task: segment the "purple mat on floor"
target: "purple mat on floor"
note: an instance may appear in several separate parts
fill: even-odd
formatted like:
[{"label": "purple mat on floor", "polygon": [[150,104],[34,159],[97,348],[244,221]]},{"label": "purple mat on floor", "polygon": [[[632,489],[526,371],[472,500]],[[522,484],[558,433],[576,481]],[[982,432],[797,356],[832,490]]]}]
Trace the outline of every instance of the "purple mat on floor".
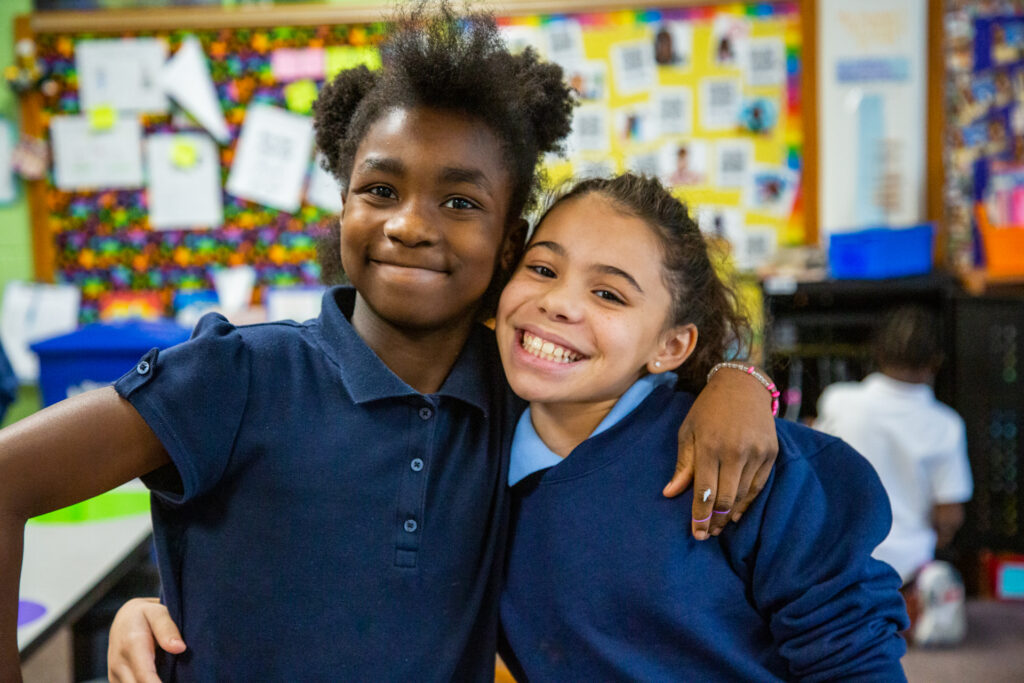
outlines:
[{"label": "purple mat on floor", "polygon": [[26,625],[36,620],[44,615],[47,610],[43,605],[31,601],[19,600],[18,607],[18,618],[17,623],[18,627]]}]

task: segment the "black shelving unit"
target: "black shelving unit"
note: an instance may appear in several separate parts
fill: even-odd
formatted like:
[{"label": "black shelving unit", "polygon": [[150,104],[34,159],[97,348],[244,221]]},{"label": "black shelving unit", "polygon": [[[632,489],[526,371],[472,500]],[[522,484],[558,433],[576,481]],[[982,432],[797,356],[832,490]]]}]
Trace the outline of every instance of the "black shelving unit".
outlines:
[{"label": "black shelving unit", "polygon": [[788,420],[809,421],[815,417],[817,401],[824,387],[834,382],[861,380],[872,368],[871,337],[880,319],[890,308],[915,303],[938,314],[943,331],[946,361],[936,382],[936,393],[939,399],[952,405],[955,392],[955,356],[952,336],[954,301],[960,290],[954,278],[941,272],[925,276],[885,280],[835,280],[798,284],[792,291],[774,292],[770,283],[764,287],[765,312],[767,321],[764,347],[766,368],[783,392],[782,413]]},{"label": "black shelving unit", "polygon": [[1022,344],[1024,340],[1024,298],[989,296],[981,298],[957,298],[955,310],[955,342],[957,357],[954,406],[965,420],[975,491],[973,499],[968,507],[965,525],[958,537],[958,544],[965,548],[1024,553],[1024,527],[1021,516],[1024,511],[1024,492],[1021,485],[1022,448],[1024,444],[1024,381],[1021,376]]}]

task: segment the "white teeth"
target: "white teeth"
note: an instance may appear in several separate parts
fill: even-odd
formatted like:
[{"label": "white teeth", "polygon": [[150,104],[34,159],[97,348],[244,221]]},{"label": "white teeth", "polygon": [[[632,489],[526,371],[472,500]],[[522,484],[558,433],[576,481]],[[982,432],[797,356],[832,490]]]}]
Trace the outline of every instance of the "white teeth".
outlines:
[{"label": "white teeth", "polygon": [[552,342],[543,340],[535,335],[524,331],[523,335],[521,345],[530,354],[543,359],[559,363],[570,363],[579,360],[581,356],[571,351]]}]

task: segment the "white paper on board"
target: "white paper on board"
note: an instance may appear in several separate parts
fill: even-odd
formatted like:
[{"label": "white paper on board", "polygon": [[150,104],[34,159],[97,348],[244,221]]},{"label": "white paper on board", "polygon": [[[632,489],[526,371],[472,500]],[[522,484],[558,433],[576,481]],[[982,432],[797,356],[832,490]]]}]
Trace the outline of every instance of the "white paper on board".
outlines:
[{"label": "white paper on board", "polygon": [[166,112],[169,105],[167,98],[160,84],[160,74],[167,58],[167,45],[163,40],[155,38],[84,40],[75,45],[75,63],[78,76],[80,104],[83,111],[88,111],[104,104],[118,111],[139,112]]},{"label": "white paper on board", "polygon": [[225,312],[230,313],[241,311],[249,307],[251,302],[256,279],[256,273],[255,269],[247,265],[220,269],[213,272],[214,283],[220,305]]},{"label": "white paper on board", "polygon": [[321,164],[322,154],[318,152],[313,164],[306,192],[307,203],[339,215],[343,207],[341,195],[341,189],[340,185],[333,175],[324,170]]},{"label": "white paper on board", "polygon": [[626,163],[627,171],[637,174],[648,176],[653,178],[658,176],[659,164],[658,152],[646,152],[628,156]]},{"label": "white paper on board", "polygon": [[717,156],[716,160],[714,184],[722,188],[746,188],[753,158],[753,146],[749,140],[736,139],[717,141],[716,148]]},{"label": "white paper on board", "polygon": [[786,80],[786,55],[784,41],[780,38],[756,38],[750,40],[747,55],[746,79],[751,86],[779,86],[784,84]]},{"label": "white paper on board", "polygon": [[708,184],[709,178],[709,162],[708,143],[700,140],[686,140],[665,144],[662,148],[659,155],[659,176],[666,184],[675,187],[696,186]]},{"label": "white paper on board", "polygon": [[753,164],[747,176],[744,191],[743,202],[751,210],[783,218],[787,217],[791,214],[799,179],[798,172],[788,167]]},{"label": "white paper on board", "polygon": [[58,188],[64,190],[110,188],[124,189],[141,187],[143,183],[142,148],[142,129],[139,120],[132,116],[120,116],[111,128],[95,130],[85,115],[52,117],[50,127],[55,183]]},{"label": "white paper on board", "polygon": [[324,289],[320,288],[292,287],[285,288],[267,288],[265,295],[268,321],[285,320],[292,320],[300,322],[318,317],[321,311]]},{"label": "white paper on board", "polygon": [[686,22],[671,21],[660,23],[655,30],[654,45],[654,58],[657,65],[681,69],[689,69],[693,63],[693,24]]},{"label": "white paper on board", "polygon": [[701,231],[709,236],[728,240],[735,248],[744,244],[745,222],[742,210],[736,208],[708,205],[702,205],[697,210],[697,222]]},{"label": "white paper on board", "polygon": [[606,100],[608,96],[607,77],[607,67],[605,62],[600,60],[588,60],[564,68],[565,80],[577,94],[580,100]]},{"label": "white paper on board", "polygon": [[576,108],[573,118],[573,126],[569,144],[571,152],[609,152],[611,147],[610,142],[609,115],[607,107],[601,105],[585,104]]},{"label": "white paper on board", "polygon": [[611,47],[611,54],[616,92],[623,95],[631,95],[652,90],[657,84],[657,68],[654,58],[654,51],[650,41],[632,41],[615,44]]},{"label": "white paper on board", "polygon": [[[217,227],[223,223],[222,193],[220,179],[219,149],[207,135],[198,133],[152,134],[146,141],[146,149],[148,181],[147,194],[150,224],[155,230],[185,228]],[[172,151],[175,144],[189,145],[195,150],[194,163],[184,167],[173,162]]]},{"label": "white paper on board", "polygon": [[778,247],[778,234],[776,229],[770,226],[760,226],[748,225],[745,230],[743,249],[737,256],[737,266],[742,270],[754,270],[770,261],[777,251]]},{"label": "white paper on board", "polygon": [[583,44],[583,33],[579,23],[573,20],[562,20],[552,22],[545,26],[546,42],[546,56],[548,60],[564,67],[579,63],[585,59],[585,54]]},{"label": "white paper on board", "polygon": [[654,112],[650,104],[642,103],[617,108],[614,112],[614,121],[616,136],[623,144],[642,144],[654,141],[658,135],[657,124]]},{"label": "white paper on board", "polygon": [[576,175],[582,178],[610,178],[615,175],[616,168],[613,161],[604,157],[603,159],[578,159],[574,160],[573,165]]},{"label": "white paper on board", "polygon": [[710,77],[702,80],[700,86],[699,102],[702,127],[708,130],[726,130],[738,128],[742,101],[740,79],[729,77]]},{"label": "white paper on board", "polygon": [[202,47],[198,39],[190,35],[181,44],[178,50],[165,65],[160,74],[160,83],[166,93],[207,130],[215,139],[224,144],[230,141],[230,133],[223,115]]},{"label": "white paper on board", "polygon": [[512,25],[498,27],[503,41],[512,54],[519,54],[528,47],[533,47],[541,57],[545,56],[545,45],[546,41],[540,30],[534,26]]},{"label": "white paper on board", "polygon": [[721,67],[738,68],[745,64],[751,28],[749,21],[742,17],[735,15],[722,13],[715,16],[712,27],[711,57],[713,63]]},{"label": "white paper on board", "polygon": [[311,119],[276,107],[259,104],[248,108],[227,182],[227,191],[232,195],[281,210],[294,213],[300,206],[303,186],[313,146],[313,129]]},{"label": "white paper on board", "polygon": [[0,204],[10,203],[17,198],[17,187],[13,170],[13,154],[16,143],[13,125],[5,118],[0,118]]},{"label": "white paper on board", "polygon": [[683,86],[663,87],[654,92],[653,105],[656,113],[659,135],[690,135],[693,131],[693,93],[691,88]]},{"label": "white paper on board", "polygon": [[55,285],[13,281],[4,288],[2,305],[0,309],[0,340],[15,372],[21,383],[37,382],[39,372],[38,357],[28,348],[32,343],[73,331],[78,328],[78,317],[81,294],[77,287],[70,285]]}]

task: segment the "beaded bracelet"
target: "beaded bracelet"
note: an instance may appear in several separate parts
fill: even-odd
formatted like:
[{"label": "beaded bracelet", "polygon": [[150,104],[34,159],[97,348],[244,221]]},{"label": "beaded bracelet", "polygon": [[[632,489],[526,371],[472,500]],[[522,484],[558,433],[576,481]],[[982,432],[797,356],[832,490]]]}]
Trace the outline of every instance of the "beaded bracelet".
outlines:
[{"label": "beaded bracelet", "polygon": [[712,376],[719,370],[723,368],[731,368],[740,370],[751,376],[761,383],[769,392],[772,398],[771,408],[773,417],[777,417],[779,413],[779,399],[780,393],[775,384],[769,378],[762,374],[753,366],[749,366],[734,362],[720,362],[712,367],[707,376],[707,381],[710,382]]}]

